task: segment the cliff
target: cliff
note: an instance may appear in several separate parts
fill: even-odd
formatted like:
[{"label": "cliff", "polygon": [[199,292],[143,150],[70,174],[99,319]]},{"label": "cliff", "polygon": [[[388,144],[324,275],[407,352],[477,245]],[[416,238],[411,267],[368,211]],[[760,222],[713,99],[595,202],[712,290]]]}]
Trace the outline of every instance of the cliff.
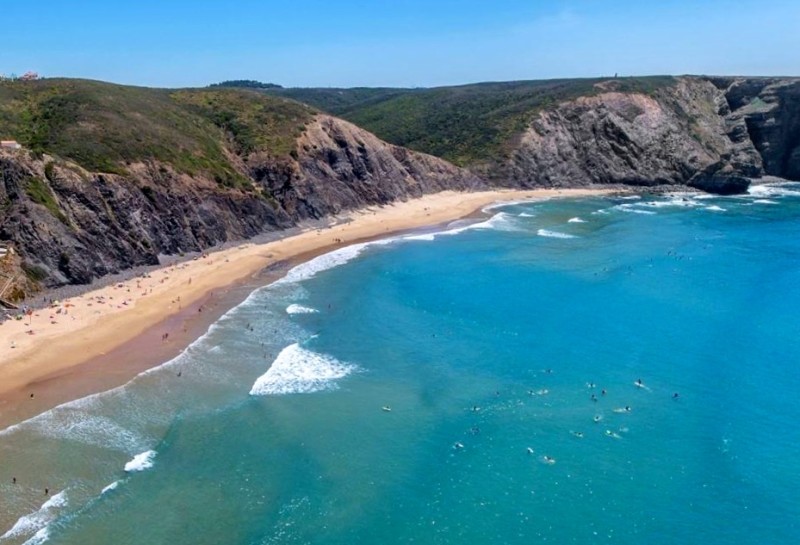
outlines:
[{"label": "cliff", "polygon": [[191,175],[177,171],[172,165],[156,160],[127,164],[125,174],[98,173],[86,170],[73,162],[24,151],[0,151],[0,241],[10,241],[19,256],[24,278],[45,287],[73,283],[89,283],[92,279],[139,265],[158,263],[158,255],[201,250],[222,242],[245,239],[269,231],[288,228],[305,219],[321,217],[370,205],[383,204],[445,189],[475,189],[483,184],[476,176],[436,158],[390,145],[349,123],[321,114],[310,119],[291,153],[283,158],[262,150],[231,159],[246,184],[230,187],[205,174]]},{"label": "cliff", "polygon": [[[684,185],[719,193],[744,192],[751,180],[768,175],[800,180],[800,80],[787,78],[652,77],[640,78],[495,83],[428,90],[269,90],[287,97],[308,98],[313,106],[255,91],[222,88],[169,90],[135,88],[81,80],[45,80],[34,82],[0,82],[0,135],[20,140],[23,150],[0,150],[0,244],[17,250],[2,261],[2,272],[18,274],[17,296],[36,288],[84,282],[138,265],[157,263],[160,256],[199,250],[370,205],[387,203],[446,189],[471,190],[489,185],[506,187],[577,186],[593,184]],[[328,103],[359,122],[359,126],[315,109]]]}]

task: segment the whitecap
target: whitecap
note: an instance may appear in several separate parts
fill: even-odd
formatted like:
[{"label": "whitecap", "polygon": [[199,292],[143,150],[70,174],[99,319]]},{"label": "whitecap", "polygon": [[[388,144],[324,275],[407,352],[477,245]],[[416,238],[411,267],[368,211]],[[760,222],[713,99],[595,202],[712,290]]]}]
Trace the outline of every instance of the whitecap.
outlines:
[{"label": "whitecap", "polygon": [[101,495],[116,489],[120,485],[120,481],[115,481],[103,488],[101,492]]},{"label": "whitecap", "polygon": [[36,532],[33,537],[24,542],[23,545],[40,545],[44,543],[49,540],[50,535],[48,525]]},{"label": "whitecap", "polygon": [[526,212],[521,212],[518,217],[535,217],[535,214],[528,213]]},{"label": "whitecap", "polygon": [[775,204],[779,204],[778,202],[773,200],[767,199],[755,199],[751,202],[755,203],[764,204],[771,204],[769,205]]},{"label": "whitecap", "polygon": [[780,183],[761,184],[751,185],[748,190],[749,196],[766,197],[800,196],[800,187],[797,183],[789,182],[778,182]]},{"label": "whitecap", "polygon": [[713,211],[721,211],[723,212],[727,210],[717,205],[713,205],[705,207],[706,210]]},{"label": "whitecap", "polygon": [[316,309],[304,306],[297,304],[290,304],[286,309],[287,314],[293,315],[300,314],[308,314],[316,313],[320,312]]},{"label": "whitecap", "polygon": [[573,217],[568,220],[568,223],[586,223],[586,221],[579,217]]},{"label": "whitecap", "polygon": [[281,351],[270,367],[268,371],[257,379],[250,390],[250,395],[273,395],[316,392],[336,388],[335,381],[344,377],[356,370],[356,366],[341,362],[331,356],[317,353],[301,347],[297,342],[288,346]]},{"label": "whitecap", "polygon": [[150,468],[154,465],[154,459],[156,455],[156,451],[152,450],[148,450],[137,455],[124,466],[124,472],[136,472],[143,471]]},{"label": "whitecap", "polygon": [[536,234],[543,237],[565,239],[570,239],[579,238],[574,235],[572,235],[555,231],[543,229],[539,229]]},{"label": "whitecap", "polygon": [[[628,204],[624,204],[622,205],[618,205],[611,208],[617,210],[628,213],[632,213],[644,215],[655,215],[656,212],[649,210],[643,210],[638,208],[634,208],[634,205]],[[640,203],[635,203],[638,205]]]},{"label": "whitecap", "polygon": [[[54,495],[45,502],[37,511],[19,518],[11,529],[10,529],[0,537],[2,540],[21,537],[26,535],[35,534],[39,535],[40,532],[45,529],[47,525],[55,519],[58,514],[59,510],[67,504],[66,489]],[[48,537],[46,531],[41,535],[42,541],[36,541],[40,543]]]}]

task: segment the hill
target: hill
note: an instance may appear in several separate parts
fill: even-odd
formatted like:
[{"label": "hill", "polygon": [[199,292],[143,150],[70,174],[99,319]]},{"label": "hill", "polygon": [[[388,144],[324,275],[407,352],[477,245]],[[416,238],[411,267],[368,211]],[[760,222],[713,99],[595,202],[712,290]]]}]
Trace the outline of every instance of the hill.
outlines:
[{"label": "hill", "polygon": [[597,95],[612,86],[618,92],[651,94],[663,87],[675,85],[676,79],[667,75],[641,78],[601,79],[574,79],[483,83],[467,85],[426,89],[356,88],[351,89],[297,88],[270,90],[271,95],[292,98],[348,120],[392,143],[437,156],[461,166],[472,167],[510,157],[517,138],[540,111],[579,97]]}]

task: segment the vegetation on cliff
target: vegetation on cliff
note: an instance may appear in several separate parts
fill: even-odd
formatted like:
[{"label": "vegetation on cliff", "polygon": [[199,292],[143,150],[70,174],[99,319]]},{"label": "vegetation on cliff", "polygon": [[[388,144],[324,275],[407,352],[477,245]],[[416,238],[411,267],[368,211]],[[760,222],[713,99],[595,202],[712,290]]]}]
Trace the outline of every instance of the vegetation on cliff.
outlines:
[{"label": "vegetation on cliff", "polygon": [[45,153],[73,161],[90,171],[125,174],[130,164],[152,160],[171,166],[177,171],[195,176],[205,175],[224,185],[233,186],[243,183],[243,176],[230,160],[229,142],[233,141],[236,154],[262,150],[278,157],[290,154],[294,141],[314,114],[313,108],[292,101],[242,89],[207,89],[174,91],[117,85],[86,80],[47,79],[33,82],[0,82],[0,136],[16,139],[34,153]]},{"label": "vegetation on cliff", "polygon": [[538,112],[568,100],[612,90],[650,94],[665,86],[673,85],[676,79],[666,76],[610,79],[575,79],[484,83],[460,86],[424,89],[356,88],[351,89],[297,88],[270,90],[269,94],[292,98],[348,120],[389,142],[443,158],[460,166],[475,166],[504,159],[515,147],[515,141]]}]

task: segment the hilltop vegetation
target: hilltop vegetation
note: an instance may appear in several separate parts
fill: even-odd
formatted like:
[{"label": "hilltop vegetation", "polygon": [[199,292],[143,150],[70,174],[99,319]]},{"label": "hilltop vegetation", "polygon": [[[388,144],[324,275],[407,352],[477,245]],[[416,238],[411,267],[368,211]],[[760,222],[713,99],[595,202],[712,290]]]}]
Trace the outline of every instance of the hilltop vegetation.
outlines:
[{"label": "hilltop vegetation", "polygon": [[359,88],[347,89],[325,88],[269,90],[269,94],[292,98],[348,120],[392,143],[441,157],[461,166],[475,166],[504,159],[514,146],[514,138],[522,132],[536,113],[561,102],[611,89],[626,92],[652,93],[663,87],[674,83],[674,78],[654,76],[641,78],[551,80],[490,83],[426,89]]},{"label": "hilltop vegetation", "polygon": [[84,80],[48,79],[34,82],[0,82],[0,135],[17,140],[35,153],[46,153],[71,160],[91,171],[124,174],[131,163],[154,160],[170,165],[178,171],[192,175],[206,175],[225,185],[236,185],[243,182],[243,177],[231,163],[228,153],[229,142],[234,142],[234,152],[244,154],[262,150],[277,156],[289,155],[294,141],[314,114],[313,108],[291,101],[241,89],[192,89],[176,91],[125,86]]},{"label": "hilltop vegetation", "polygon": [[271,83],[266,83],[254,80],[227,80],[209,85],[210,88],[216,88],[220,87],[227,88],[238,88],[261,89],[279,89],[283,86]]}]

